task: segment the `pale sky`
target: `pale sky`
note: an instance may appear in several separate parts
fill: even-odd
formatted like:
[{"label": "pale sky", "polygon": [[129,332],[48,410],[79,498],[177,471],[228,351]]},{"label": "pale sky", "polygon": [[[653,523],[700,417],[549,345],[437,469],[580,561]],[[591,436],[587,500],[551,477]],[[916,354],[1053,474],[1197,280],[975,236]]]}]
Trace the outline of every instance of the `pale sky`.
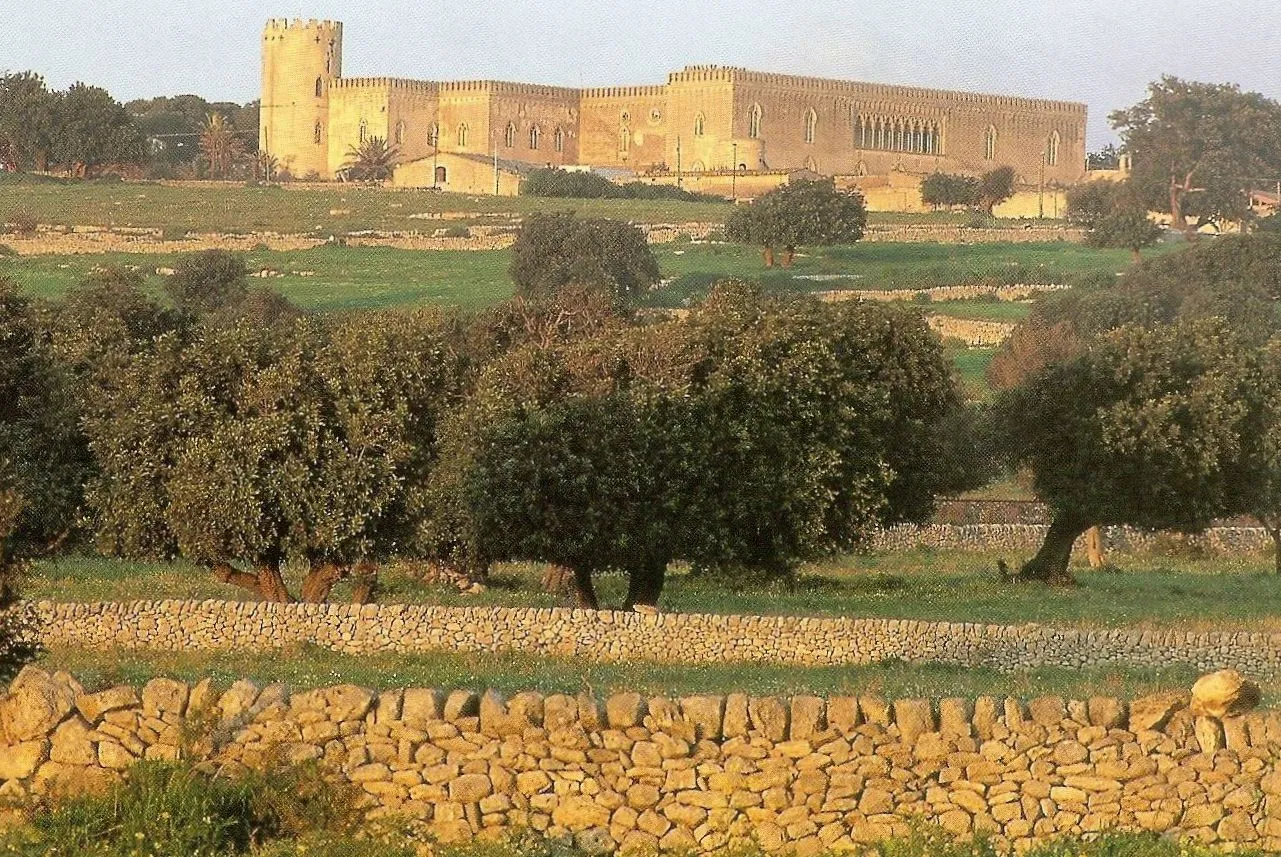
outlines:
[{"label": "pale sky", "polygon": [[935,0],[926,3],[877,0],[440,0],[413,3],[382,0],[118,0],[0,0],[0,70],[37,69],[57,89],[79,80],[105,86],[119,99],[194,93],[212,100],[250,101],[259,95],[259,35],[267,17],[331,18],[344,21],[344,73],[348,76],[382,75],[426,79],[490,78],[573,86],[662,83],[669,71],[697,62],[745,66],[759,70],[1081,101],[1089,104],[1091,150],[1112,139],[1106,114],[1143,99],[1146,84],[1164,73],[1210,82],[1233,82],[1281,100],[1281,2],[1274,0]]}]

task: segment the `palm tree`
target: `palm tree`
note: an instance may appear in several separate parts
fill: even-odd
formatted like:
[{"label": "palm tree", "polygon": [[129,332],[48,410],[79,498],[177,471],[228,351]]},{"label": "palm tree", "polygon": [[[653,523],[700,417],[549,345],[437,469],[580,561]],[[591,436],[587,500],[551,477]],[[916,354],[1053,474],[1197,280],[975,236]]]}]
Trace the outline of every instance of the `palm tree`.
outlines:
[{"label": "palm tree", "polygon": [[357,181],[378,181],[390,179],[398,162],[399,156],[398,146],[388,144],[385,138],[372,136],[357,146],[349,147],[343,170],[347,178]]},{"label": "palm tree", "polygon": [[275,156],[264,150],[258,154],[255,166],[256,172],[256,178],[261,181],[271,182],[279,169],[279,161]]},{"label": "palm tree", "polygon": [[244,146],[222,114],[210,113],[203,127],[200,139],[201,152],[209,167],[211,177],[226,178],[232,167],[244,154]]}]

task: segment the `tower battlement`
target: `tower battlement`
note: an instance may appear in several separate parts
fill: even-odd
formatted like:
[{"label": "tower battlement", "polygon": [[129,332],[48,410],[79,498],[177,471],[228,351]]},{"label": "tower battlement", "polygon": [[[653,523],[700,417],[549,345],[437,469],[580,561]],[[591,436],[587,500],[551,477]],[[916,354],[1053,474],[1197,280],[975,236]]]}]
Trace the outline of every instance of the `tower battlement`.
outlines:
[{"label": "tower battlement", "polygon": [[276,33],[291,30],[317,30],[336,31],[341,30],[343,25],[341,21],[334,20],[273,18],[268,20],[264,29],[264,33]]}]

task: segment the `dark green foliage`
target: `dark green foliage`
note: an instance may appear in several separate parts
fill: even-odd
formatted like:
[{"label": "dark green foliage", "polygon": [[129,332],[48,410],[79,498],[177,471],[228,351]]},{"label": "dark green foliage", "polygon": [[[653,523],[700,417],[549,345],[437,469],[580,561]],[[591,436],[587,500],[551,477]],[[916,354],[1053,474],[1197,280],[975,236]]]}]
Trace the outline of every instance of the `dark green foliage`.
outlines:
[{"label": "dark green foliage", "polygon": [[215,249],[182,256],[175,266],[174,272],[165,282],[165,290],[179,311],[190,317],[199,317],[239,302],[248,294],[248,273],[242,256],[228,251]]},{"label": "dark green foliage", "polygon": [[1166,76],[1149,86],[1147,98],[1135,106],[1111,113],[1110,122],[1121,134],[1126,151],[1132,155],[1133,170],[1131,178],[1144,204],[1154,210],[1172,214],[1174,228],[1192,231],[1206,224],[1249,219],[1248,190],[1255,177],[1271,177],[1281,172],[1281,104],[1256,92],[1242,92],[1236,84],[1208,84]]},{"label": "dark green foliage", "polygon": [[559,198],[619,199],[667,199],[687,201],[724,202],[724,198],[707,194],[696,193],[671,185],[664,185],[641,182],[616,183],[601,175],[587,171],[575,171],[549,168],[533,170],[520,184],[520,195]]},{"label": "dark green foliage", "polygon": [[628,601],[653,602],[671,559],[786,575],[797,561],[851,548],[881,524],[927,516],[935,493],[951,475],[940,467],[943,420],[959,403],[938,344],[915,313],[876,306],[773,300],[735,286],[721,288],[686,320],[613,332],[556,349],[518,349],[489,369],[471,403],[449,426],[435,485],[441,531],[461,534],[462,552],[482,562],[504,558],[542,559],[574,568],[583,584],[594,571],[615,567],[632,575]]},{"label": "dark green foliage", "polygon": [[1258,442],[1262,384],[1255,353],[1220,320],[1189,320],[1147,329],[1125,327],[1101,337],[1082,357],[1051,367],[1001,396],[994,409],[993,421],[1011,465],[1028,467],[1033,472],[1037,495],[1054,509],[1054,522],[1044,548],[1022,571],[1024,576],[1041,579],[1064,579],[1072,541],[1092,524],[1126,524],[1149,528],[1194,531],[1238,509],[1239,488],[1251,473],[1253,444]]},{"label": "dark green foliage", "polygon": [[661,279],[657,261],[642,232],[634,226],[606,219],[581,219],[571,214],[535,214],[524,221],[513,246],[510,274],[521,297],[548,301],[568,287],[587,287],[607,294],[619,307],[633,305],[638,297]]},{"label": "dark green foliage", "polygon": [[863,237],[867,216],[863,198],[856,192],[847,193],[836,190],[831,181],[799,181],[783,185],[758,198],[749,205],[736,208],[726,221],[726,235],[730,241],[769,248],[779,246],[790,249],[806,245],[824,246],[855,243]]},{"label": "dark green foliage", "polygon": [[33,71],[0,75],[0,162],[12,170],[42,168],[46,166],[56,127],[57,94],[49,92],[42,77]]},{"label": "dark green foliage", "polygon": [[1087,241],[1091,246],[1124,248],[1131,250],[1136,262],[1142,249],[1156,242],[1164,233],[1164,229],[1149,218],[1146,207],[1142,202],[1132,184],[1128,181],[1117,183],[1095,181],[1076,186],[1068,192],[1066,218],[1070,223],[1085,227],[1088,231]]},{"label": "dark green foliage", "polygon": [[56,110],[56,132],[53,137],[52,158],[78,176],[84,177],[96,173],[101,167],[112,164],[139,163],[144,159],[144,142],[129,113],[102,88],[76,82],[59,98]]},{"label": "dark green foliage", "polygon": [[400,159],[400,152],[397,146],[389,144],[385,137],[373,136],[357,145],[350,146],[347,153],[347,159],[342,170],[343,175],[350,181],[385,181],[391,178]]},{"label": "dark green foliage", "polygon": [[73,527],[86,463],[82,455],[76,401],[68,378],[52,353],[34,310],[9,281],[0,277],[0,494],[8,496],[0,522],[0,570],[12,559],[42,550]]},{"label": "dark green foliage", "polygon": [[1014,192],[1015,172],[1012,167],[1004,166],[983,174],[979,180],[978,191],[979,206],[990,216],[995,206],[1010,198]]},{"label": "dark green foliage", "polygon": [[977,206],[980,200],[979,180],[973,177],[935,172],[923,179],[921,185],[921,198],[923,203],[937,208],[942,207],[963,206],[969,208]]},{"label": "dark green foliage", "polygon": [[1087,170],[1116,170],[1120,169],[1122,152],[1115,144],[1109,143],[1099,150],[1087,154],[1086,162]]}]

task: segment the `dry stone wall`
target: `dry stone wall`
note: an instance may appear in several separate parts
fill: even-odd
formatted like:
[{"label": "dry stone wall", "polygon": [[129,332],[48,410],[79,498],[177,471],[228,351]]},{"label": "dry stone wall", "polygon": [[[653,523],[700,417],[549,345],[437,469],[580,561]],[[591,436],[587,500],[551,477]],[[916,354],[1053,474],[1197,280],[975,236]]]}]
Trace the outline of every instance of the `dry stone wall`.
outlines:
[{"label": "dry stone wall", "polygon": [[281,604],[216,601],[159,601],[123,603],[35,603],[34,607],[45,646],[86,649],[269,651],[306,643],[343,653],[512,652],[613,661],[704,662],[767,662],[806,665],[846,665],[875,663],[889,659],[1009,670],[1047,666],[1075,668],[1111,664],[1160,668],[1186,665],[1205,671],[1231,667],[1251,677],[1281,676],[1281,634],[1221,631],[1090,629],[1029,625],[1014,626],[909,620],[616,612],[560,608],[453,607],[420,605]]},{"label": "dry stone wall", "polygon": [[[982,524],[932,524],[921,526],[903,525],[879,532],[874,536],[870,546],[873,550],[890,552],[925,548],[994,551],[1035,551],[1041,546],[1049,529],[1048,524],[1024,523],[986,523]],[[1268,553],[1274,549],[1273,541],[1265,528],[1254,526],[1217,526],[1195,534],[1156,532],[1128,527],[1105,527],[1102,532],[1104,549],[1111,551],[1138,554],[1175,550],[1197,552],[1215,555],[1251,555]],[[1083,536],[1075,548],[1083,549]]]},{"label": "dry stone wall", "polygon": [[1281,712],[1259,712],[1221,719],[1191,714],[1186,693],[1167,694],[1126,704],[1114,699],[914,699],[716,696],[647,699],[633,692],[597,698],[404,689],[377,691],[347,685],[300,692],[242,681],[221,692],[205,680],[193,685],[165,679],[89,693],[70,676],[27,669],[0,700],[0,794],[12,800],[101,786],[121,778],[136,760],[188,758],[228,772],[280,761],[316,760],[364,792],[369,816],[391,815],[414,820],[425,834],[451,840],[531,829],[603,850],[709,852],[755,843],[769,851],[811,855],[905,834],[916,818],[936,822],[957,837],[991,833],[999,845],[1021,847],[1039,839],[1119,829],[1157,831],[1206,843],[1281,850]]}]

